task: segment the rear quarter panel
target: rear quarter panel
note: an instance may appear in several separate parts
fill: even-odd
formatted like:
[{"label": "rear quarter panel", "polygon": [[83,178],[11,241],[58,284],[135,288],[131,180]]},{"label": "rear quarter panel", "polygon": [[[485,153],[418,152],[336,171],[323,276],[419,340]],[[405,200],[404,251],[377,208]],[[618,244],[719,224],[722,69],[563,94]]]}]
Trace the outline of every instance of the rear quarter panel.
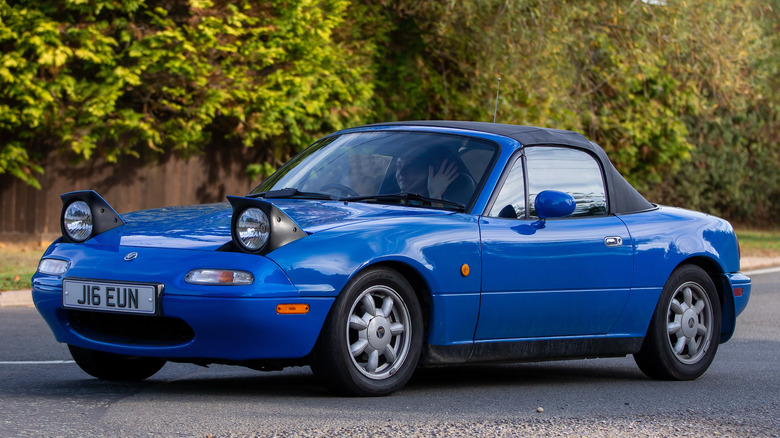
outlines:
[{"label": "rear quarter panel", "polygon": [[623,315],[622,322],[615,327],[615,331],[646,330],[664,285],[674,269],[685,263],[694,263],[706,268],[722,295],[722,310],[723,318],[721,342],[727,341],[734,332],[737,314],[743,309],[749,296],[750,286],[748,278],[743,286],[746,294],[737,304],[732,289],[732,278],[747,278],[739,274],[739,252],[737,240],[732,227],[727,221],[710,215],[674,207],[660,207],[652,211],[620,216],[628,227],[635,250],[634,265],[634,276],[630,304]]},{"label": "rear quarter panel", "polygon": [[700,257],[713,263],[721,273],[739,272],[739,252],[733,229],[727,221],[710,215],[672,207],[660,207],[652,211],[619,216],[629,229],[635,252],[633,287],[662,287],[673,270],[685,261],[695,257]]}]

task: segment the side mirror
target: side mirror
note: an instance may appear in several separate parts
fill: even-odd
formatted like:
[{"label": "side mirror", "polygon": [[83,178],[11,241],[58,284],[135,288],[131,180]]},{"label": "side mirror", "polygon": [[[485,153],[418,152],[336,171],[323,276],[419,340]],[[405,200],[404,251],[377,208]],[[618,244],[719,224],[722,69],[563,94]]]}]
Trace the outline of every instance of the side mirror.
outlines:
[{"label": "side mirror", "polygon": [[569,194],[557,191],[546,190],[541,192],[536,196],[534,204],[539,219],[544,220],[551,218],[559,218],[569,216],[574,212],[576,205],[574,198]]}]

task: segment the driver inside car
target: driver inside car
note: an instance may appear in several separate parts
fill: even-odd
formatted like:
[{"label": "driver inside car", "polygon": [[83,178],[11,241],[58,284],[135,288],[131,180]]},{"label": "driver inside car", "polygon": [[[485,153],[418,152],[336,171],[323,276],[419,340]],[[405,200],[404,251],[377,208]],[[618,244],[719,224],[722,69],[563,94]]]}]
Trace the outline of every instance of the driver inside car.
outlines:
[{"label": "driver inside car", "polygon": [[433,164],[427,164],[408,156],[399,158],[396,167],[396,178],[401,192],[414,193],[438,199],[443,199],[444,193],[453,181],[460,175],[456,163],[445,158],[436,171]]},{"label": "driver inside car", "polygon": [[471,198],[476,188],[476,184],[463,163],[457,156],[444,148],[435,148],[407,152],[398,158],[396,164],[395,178],[401,193],[412,193],[436,199],[440,199],[455,202],[465,206]]}]

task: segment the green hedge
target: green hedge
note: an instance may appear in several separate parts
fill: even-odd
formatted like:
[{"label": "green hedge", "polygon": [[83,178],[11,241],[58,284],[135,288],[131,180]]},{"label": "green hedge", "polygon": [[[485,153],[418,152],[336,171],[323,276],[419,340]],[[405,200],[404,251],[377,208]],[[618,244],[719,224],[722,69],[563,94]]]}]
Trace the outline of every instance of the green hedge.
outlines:
[{"label": "green hedge", "polygon": [[334,30],[343,26],[348,0],[254,2],[81,0],[0,2],[0,135],[4,140],[0,157],[0,171],[8,172],[36,186],[35,174],[41,171],[30,153],[60,148],[87,160],[98,154],[113,163],[123,154],[138,155],[145,150],[158,151],[172,149],[187,154],[198,152],[215,134],[232,145],[250,147],[260,143],[283,156],[285,150],[301,148],[321,133],[362,121],[370,111],[371,83],[364,80],[368,65],[350,45],[359,43],[334,41]]}]

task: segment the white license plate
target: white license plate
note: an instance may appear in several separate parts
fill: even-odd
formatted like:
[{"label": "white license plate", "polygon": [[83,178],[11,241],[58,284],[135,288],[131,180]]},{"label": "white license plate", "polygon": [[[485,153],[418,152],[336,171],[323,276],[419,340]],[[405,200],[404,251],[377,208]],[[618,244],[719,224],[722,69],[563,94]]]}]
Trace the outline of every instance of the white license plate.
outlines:
[{"label": "white license plate", "polygon": [[67,279],[63,282],[63,307],[70,308],[96,310],[113,312],[147,314],[152,315],[157,313],[158,292],[162,285],[119,282]]}]

